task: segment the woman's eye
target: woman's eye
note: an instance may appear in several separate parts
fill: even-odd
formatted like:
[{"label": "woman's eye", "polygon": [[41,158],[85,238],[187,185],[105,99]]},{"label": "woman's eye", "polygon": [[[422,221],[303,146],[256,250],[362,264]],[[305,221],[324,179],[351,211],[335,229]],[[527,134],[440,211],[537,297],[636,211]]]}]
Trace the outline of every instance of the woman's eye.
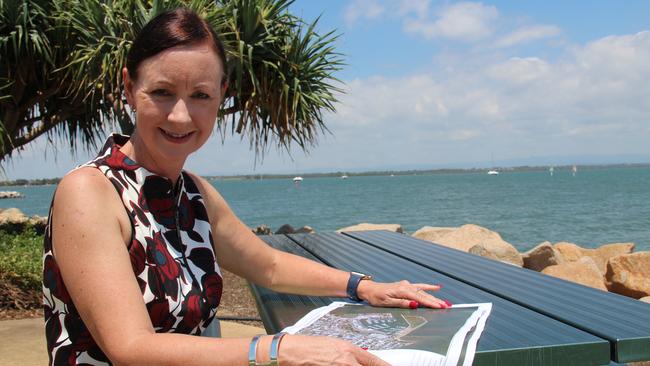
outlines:
[{"label": "woman's eye", "polygon": [[202,99],[208,99],[211,97],[207,94],[202,92],[198,92],[193,95],[195,98]]},{"label": "woman's eye", "polygon": [[164,89],[156,89],[151,92],[152,95],[159,96],[168,96],[172,94],[168,91]]}]

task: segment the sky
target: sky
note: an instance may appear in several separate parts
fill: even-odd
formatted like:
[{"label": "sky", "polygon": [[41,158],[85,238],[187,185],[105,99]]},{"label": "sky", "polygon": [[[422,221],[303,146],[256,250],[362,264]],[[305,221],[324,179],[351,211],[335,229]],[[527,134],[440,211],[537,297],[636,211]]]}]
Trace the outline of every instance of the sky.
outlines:
[{"label": "sky", "polygon": [[[320,134],[317,145],[306,153],[294,147],[289,152],[272,148],[261,157],[251,150],[246,138],[227,136],[224,142],[217,132],[203,148],[188,159],[187,169],[206,175],[259,174],[277,173],[298,174],[315,172],[487,167],[493,166],[635,163],[650,163],[650,1],[483,1],[385,0],[296,0],[290,10],[310,22],[320,16],[317,29],[322,33],[335,29],[340,36],[335,44],[337,51],[344,55],[346,66],[335,76],[343,82],[336,113],[325,113],[324,121],[331,133]],[[41,138],[4,166],[5,179],[59,177],[79,163],[89,160],[93,153],[81,151],[74,155],[63,145],[54,148]]]}]

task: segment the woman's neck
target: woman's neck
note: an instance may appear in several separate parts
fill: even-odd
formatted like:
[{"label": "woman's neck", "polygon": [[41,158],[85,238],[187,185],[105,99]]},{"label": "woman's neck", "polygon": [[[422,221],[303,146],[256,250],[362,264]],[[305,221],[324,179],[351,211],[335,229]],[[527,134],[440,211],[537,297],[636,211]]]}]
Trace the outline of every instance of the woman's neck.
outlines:
[{"label": "woman's neck", "polygon": [[157,157],[149,151],[143,142],[135,132],[130,138],[119,150],[138,164],[154,174],[170,179],[175,184],[182,170],[185,161],[176,162],[161,157]]}]

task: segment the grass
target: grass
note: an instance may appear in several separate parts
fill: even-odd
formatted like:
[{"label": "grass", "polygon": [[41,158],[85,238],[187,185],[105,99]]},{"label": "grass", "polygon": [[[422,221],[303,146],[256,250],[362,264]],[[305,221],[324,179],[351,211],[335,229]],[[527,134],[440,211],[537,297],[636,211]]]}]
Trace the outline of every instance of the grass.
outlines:
[{"label": "grass", "polygon": [[[41,294],[43,235],[38,234],[30,227],[21,232],[14,233],[0,230],[0,318],[18,318],[39,315],[29,311],[41,308]],[[218,315],[229,317],[259,317],[254,301],[247,286],[246,281],[224,270],[224,291]],[[261,322],[255,322],[251,325],[261,326]]]},{"label": "grass", "polygon": [[16,233],[0,230],[0,318],[13,317],[13,311],[23,315],[41,307],[42,245],[43,241],[43,235],[37,234],[33,228],[27,227],[24,231]]},{"label": "grass", "polygon": [[17,286],[25,290],[41,290],[43,236],[36,234],[33,228],[28,228],[23,232],[14,234],[0,231],[0,271]]}]

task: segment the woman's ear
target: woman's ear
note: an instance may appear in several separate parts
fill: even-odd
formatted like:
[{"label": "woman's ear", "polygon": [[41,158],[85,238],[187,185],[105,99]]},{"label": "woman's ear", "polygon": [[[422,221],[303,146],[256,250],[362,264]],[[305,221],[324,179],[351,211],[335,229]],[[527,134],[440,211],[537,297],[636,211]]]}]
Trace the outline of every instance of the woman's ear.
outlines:
[{"label": "woman's ear", "polygon": [[227,80],[225,80],[222,82],[221,89],[221,95],[224,99],[229,86],[229,84]]},{"label": "woman's ear", "polygon": [[134,84],[132,79],[130,77],[128,71],[126,67],[125,66],[122,70],[122,78],[124,85],[124,89],[126,98],[129,105],[133,109],[135,109],[135,103],[134,105],[135,100],[132,92]]}]

